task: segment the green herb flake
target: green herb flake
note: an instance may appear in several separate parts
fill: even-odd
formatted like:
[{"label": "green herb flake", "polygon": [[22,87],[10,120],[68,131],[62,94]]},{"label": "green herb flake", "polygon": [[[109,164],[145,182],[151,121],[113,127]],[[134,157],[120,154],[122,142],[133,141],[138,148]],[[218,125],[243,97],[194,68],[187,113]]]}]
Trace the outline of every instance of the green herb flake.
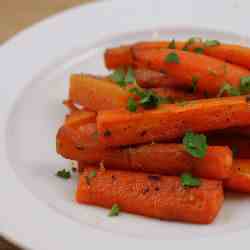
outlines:
[{"label": "green herb flake", "polygon": [[250,76],[245,76],[247,77],[242,77],[240,81],[240,91],[242,94],[246,94],[250,93]]},{"label": "green herb flake", "polygon": [[198,54],[203,54],[204,53],[204,49],[199,47],[195,48],[194,48],[193,52],[197,53]]},{"label": "green herb flake", "polygon": [[189,47],[193,44],[197,42],[197,43],[201,43],[202,41],[202,39],[198,37],[191,37],[191,38],[187,40],[182,50],[187,51]]},{"label": "green herb flake", "polygon": [[230,96],[240,96],[241,93],[239,89],[233,86],[228,83],[225,83],[221,88],[219,91],[219,92],[217,96],[217,97],[221,97],[224,93],[226,93]]},{"label": "green herb flake", "polygon": [[111,131],[107,129],[104,131],[104,136],[107,137],[111,136]]},{"label": "green herb flake", "polygon": [[113,204],[113,205],[109,213],[109,216],[112,217],[114,216],[118,216],[120,212],[120,208],[118,204]]},{"label": "green herb flake", "polygon": [[96,173],[97,174],[95,170],[93,170],[86,176],[85,177],[85,178],[87,185],[90,185],[91,180],[95,177],[96,177]]},{"label": "green herb flake", "polygon": [[57,176],[64,179],[68,179],[72,176],[71,175],[70,171],[66,170],[67,169],[63,169],[58,171],[57,170],[56,176]]},{"label": "green herb flake", "polygon": [[131,112],[136,112],[137,110],[137,104],[135,100],[131,97],[130,96],[128,100],[127,109]]},{"label": "green herb flake", "polygon": [[174,39],[169,43],[168,48],[171,49],[176,49],[176,44]]},{"label": "green herb flake", "polygon": [[130,84],[136,82],[136,80],[134,72],[132,68],[130,67],[129,67],[126,75],[124,81],[126,84]]},{"label": "green herb flake", "polygon": [[233,154],[233,156],[235,159],[238,155],[239,151],[237,145],[233,144],[235,145],[232,145],[231,149]]},{"label": "green herb flake", "polygon": [[184,137],[183,140],[183,144],[187,152],[191,154],[193,157],[200,158],[204,158],[205,154],[206,156],[207,147],[208,147],[207,143],[207,139],[205,135],[201,134],[196,134],[192,132],[187,132]]},{"label": "green herb flake", "polygon": [[122,87],[126,86],[125,80],[126,74],[124,69],[120,68],[118,69],[116,69],[110,76],[110,78],[120,86]]},{"label": "green herb flake", "polygon": [[172,63],[179,64],[180,62],[180,60],[178,54],[174,53],[176,52],[172,52],[170,53],[166,56],[165,61],[167,63]]},{"label": "green herb flake", "polygon": [[152,108],[156,108],[159,104],[159,98],[154,92],[150,91],[145,91],[145,93],[144,98],[143,96],[139,102],[140,105],[145,108],[148,109]]},{"label": "green herb flake", "polygon": [[221,43],[217,40],[208,40],[204,41],[204,46],[206,47],[210,47],[219,46]]},{"label": "green herb flake", "polygon": [[199,187],[201,184],[201,180],[199,178],[195,177],[193,177],[191,173],[183,173],[180,177],[182,186],[185,187]]}]

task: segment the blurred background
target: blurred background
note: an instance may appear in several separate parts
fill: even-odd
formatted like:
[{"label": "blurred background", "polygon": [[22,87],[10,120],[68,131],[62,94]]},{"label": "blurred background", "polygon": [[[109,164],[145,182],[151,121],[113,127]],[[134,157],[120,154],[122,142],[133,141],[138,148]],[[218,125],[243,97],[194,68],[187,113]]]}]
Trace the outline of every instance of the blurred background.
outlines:
[{"label": "blurred background", "polygon": [[56,13],[75,6],[95,1],[93,0],[0,0],[0,44],[2,43],[18,32],[24,29],[32,24],[41,20],[47,17]]},{"label": "blurred background", "polygon": [[[18,32],[43,19],[47,17],[62,11],[78,5],[87,3],[94,2],[94,0],[0,0],[0,45],[5,42],[14,35]],[[0,250],[18,250],[22,249],[13,242],[15,239],[11,242],[2,236],[0,234]]]}]

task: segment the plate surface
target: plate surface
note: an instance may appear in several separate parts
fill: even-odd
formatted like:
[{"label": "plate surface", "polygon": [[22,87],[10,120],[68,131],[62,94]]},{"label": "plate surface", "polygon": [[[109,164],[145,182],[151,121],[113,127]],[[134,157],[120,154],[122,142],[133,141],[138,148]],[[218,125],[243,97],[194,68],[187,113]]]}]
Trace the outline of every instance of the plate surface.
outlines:
[{"label": "plate surface", "polygon": [[[153,247],[178,249],[189,244],[192,249],[218,247],[235,247],[236,239],[247,240],[246,236],[249,232],[250,220],[249,208],[250,200],[249,196],[228,195],[224,206],[215,223],[208,226],[199,226],[180,223],[159,221],[123,213],[118,218],[108,218],[106,209],[77,205],[74,201],[74,193],[76,185],[76,176],[72,179],[65,181],[55,177],[55,173],[58,169],[70,167],[70,163],[55,154],[55,134],[63,119],[66,111],[62,104],[62,100],[67,97],[68,80],[71,73],[84,72],[98,74],[107,73],[103,64],[103,52],[105,48],[142,40],[167,39],[186,39],[193,36],[216,39],[223,41],[250,45],[248,35],[242,26],[243,22],[236,18],[232,20],[232,16],[243,16],[250,4],[233,1],[211,1],[207,3],[199,1],[146,1],[142,1],[109,1],[76,8],[42,22],[18,35],[0,48],[0,65],[4,72],[0,74],[1,100],[1,158],[2,172],[0,178],[2,188],[0,192],[1,196],[0,231],[33,249],[71,249],[79,249],[87,246],[96,249],[104,246],[113,249],[139,246],[147,249]],[[222,19],[219,13],[223,10],[225,14]],[[209,13],[213,13],[212,21]]]}]

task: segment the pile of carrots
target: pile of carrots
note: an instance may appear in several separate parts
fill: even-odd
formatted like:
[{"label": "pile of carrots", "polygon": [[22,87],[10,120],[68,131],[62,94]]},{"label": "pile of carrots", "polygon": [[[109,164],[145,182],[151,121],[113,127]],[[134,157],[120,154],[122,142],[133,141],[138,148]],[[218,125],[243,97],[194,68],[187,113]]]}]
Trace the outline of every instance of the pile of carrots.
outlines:
[{"label": "pile of carrots", "polygon": [[250,193],[250,94],[250,48],[229,44],[224,44],[216,40],[204,40],[197,38],[192,38],[186,41],[164,41],[142,42],[105,50],[104,58],[105,64],[112,73],[107,76],[97,76],[85,74],[73,74],[70,79],[69,97],[64,103],[70,110],[57,134],[57,153],[65,158],[77,161],[80,176],[76,194],[76,202],[111,208],[110,215],[118,215],[122,211],[161,219],[203,224],[209,224],[214,220],[221,208],[224,200],[224,190],[239,192]]}]

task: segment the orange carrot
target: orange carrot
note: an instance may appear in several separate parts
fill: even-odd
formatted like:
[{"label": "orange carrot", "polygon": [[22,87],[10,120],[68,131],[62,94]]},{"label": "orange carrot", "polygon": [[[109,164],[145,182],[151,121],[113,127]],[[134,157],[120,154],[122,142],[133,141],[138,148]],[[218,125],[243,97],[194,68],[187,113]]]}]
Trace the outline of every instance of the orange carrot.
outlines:
[{"label": "orange carrot", "polygon": [[250,160],[235,160],[233,164],[234,170],[233,176],[224,181],[224,187],[229,190],[240,192],[250,193]]},{"label": "orange carrot", "polygon": [[92,76],[79,74],[79,75],[71,75],[70,84],[69,99],[74,102],[78,103],[91,110],[96,111],[108,109],[119,108],[124,107],[127,103],[129,95],[128,91],[127,91],[111,81],[97,78]]},{"label": "orange carrot", "polygon": [[95,122],[96,120],[96,113],[94,112],[78,110],[72,112],[68,115],[66,115],[65,124],[69,126],[78,126],[82,124],[90,123],[91,122]]},{"label": "orange carrot", "polygon": [[98,136],[96,133],[96,127],[94,123],[71,128],[66,125],[62,126],[57,135],[57,152],[64,157],[72,160],[81,161],[80,168],[84,165],[89,164],[98,165],[102,162],[105,167],[113,169],[123,169],[137,171],[149,172],[158,174],[179,175],[183,172],[188,171],[192,172],[195,175],[201,177],[215,179],[223,179],[227,178],[231,175],[232,157],[232,151],[227,147],[219,147],[221,146],[208,147],[206,155],[203,159],[195,158],[186,152],[183,145],[174,143],[170,144],[152,144],[135,147],[121,148],[104,148],[98,141]]},{"label": "orange carrot", "polygon": [[[250,72],[246,69],[225,62],[205,55],[202,55],[184,51],[167,49],[156,50],[158,49],[151,50],[145,49],[133,49],[133,58],[136,65],[140,67],[167,73],[172,77],[182,86],[191,87],[193,82],[194,76],[197,80],[197,90],[203,93],[205,92],[213,96],[217,95],[226,82],[235,87],[239,87],[241,78],[243,77],[250,76]],[[167,62],[167,59],[171,54],[176,56],[178,63],[172,62]]]},{"label": "orange carrot", "polygon": [[134,72],[136,80],[139,86],[143,87],[144,88],[149,88],[168,87],[175,87],[176,85],[176,81],[165,74],[159,72],[146,69],[135,69]]},{"label": "orange carrot", "polygon": [[227,146],[233,150],[234,151],[234,155],[236,158],[245,159],[250,159],[250,138],[245,137],[238,135],[234,135],[224,134],[226,135],[216,134],[218,135],[213,135],[208,137],[208,141],[209,145],[214,145]]},{"label": "orange carrot", "polygon": [[[200,187],[192,188],[184,188],[181,183],[179,177],[150,175],[143,173],[125,171],[105,170],[103,169],[99,170],[90,167],[85,169],[79,180],[78,187],[76,193],[76,202],[81,203],[95,205],[107,208],[111,208],[113,204],[117,204],[122,211],[165,220],[175,220],[201,224],[209,224],[214,220],[222,205],[224,198],[222,185],[220,181],[202,179]],[[89,175],[95,171],[96,175],[90,179]]]},{"label": "orange carrot", "polygon": [[[181,50],[186,46],[188,51],[193,51],[198,48],[202,48],[204,54],[212,57],[220,59],[224,61],[250,69],[250,48],[238,45],[232,44],[222,44],[215,46],[204,46],[204,43],[197,41],[187,46],[187,42],[181,41],[176,41],[175,43],[176,49]],[[131,65],[133,62],[133,58],[131,48],[150,49],[164,49],[169,47],[170,41],[154,41],[152,42],[142,42],[130,45],[131,46],[124,46],[116,48],[107,49],[105,56],[105,61],[107,68],[112,69],[124,66],[125,65]]]},{"label": "orange carrot", "polygon": [[232,127],[237,127],[250,125],[250,105],[244,95],[239,97],[228,97],[191,101],[187,103],[162,105],[156,109],[133,113],[123,109],[124,110],[103,111],[98,113],[97,120],[97,127],[98,129],[100,142],[107,146],[115,146],[136,144],[157,141],[169,140],[182,137],[186,132],[191,130],[195,132],[205,132]]}]

